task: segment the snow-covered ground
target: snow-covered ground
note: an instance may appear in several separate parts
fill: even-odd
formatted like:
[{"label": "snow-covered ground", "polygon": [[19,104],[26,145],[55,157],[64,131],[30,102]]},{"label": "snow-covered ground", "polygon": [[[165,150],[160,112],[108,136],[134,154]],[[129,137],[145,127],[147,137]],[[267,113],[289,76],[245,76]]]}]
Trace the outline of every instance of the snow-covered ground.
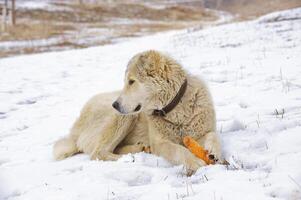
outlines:
[{"label": "snow-covered ground", "polygon": [[[72,51],[56,52],[0,59],[0,199],[28,199],[32,200],[114,199],[118,200],[135,199],[171,199],[220,200],[301,199],[301,20],[301,8],[266,16],[254,21],[219,26],[197,31],[177,31],[140,38],[117,44]],[[69,129],[84,103],[96,93],[119,89],[122,85],[124,72],[127,61],[136,53],[148,49],[155,49],[167,52],[180,61],[187,70],[207,80],[215,102],[217,114],[217,127],[222,139],[225,156],[231,164],[229,167],[218,165],[204,167],[198,170],[196,174],[190,177],[185,177],[182,166],[172,166],[161,158],[143,153],[125,156],[116,162],[89,161],[89,155],[79,155],[57,162],[52,159],[52,147],[55,140],[67,134]]]}]

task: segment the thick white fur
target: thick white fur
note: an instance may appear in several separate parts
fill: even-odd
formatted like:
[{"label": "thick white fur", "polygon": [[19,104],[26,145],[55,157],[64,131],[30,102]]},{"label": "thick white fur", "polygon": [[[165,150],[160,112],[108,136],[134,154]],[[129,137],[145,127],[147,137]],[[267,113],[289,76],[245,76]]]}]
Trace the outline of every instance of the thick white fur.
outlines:
[{"label": "thick white fur", "polygon": [[[146,149],[150,145],[151,152],[166,159],[175,164],[182,164],[190,169],[195,170],[204,165],[203,161],[197,158],[186,148],[182,144],[182,138],[187,135],[191,136],[203,146],[221,162],[221,148],[219,139],[215,131],[215,113],[210,94],[204,82],[200,79],[190,75],[173,59],[157,51],[147,51],[136,55],[130,61],[126,71],[125,84],[122,91],[100,94],[95,96],[89,100],[82,110],[80,116],[73,125],[69,136],[58,141],[54,147],[54,157],[59,160],[71,156],[76,153],[83,152],[90,155],[92,159],[115,160],[119,158],[121,154],[139,152]],[[187,89],[179,104],[165,117],[154,116],[151,114],[154,109],[160,109],[167,105],[175,96],[179,90],[185,79],[187,79],[188,83]],[[112,104],[116,99],[120,106],[119,113],[112,108]],[[138,111],[134,110],[139,104],[142,108]],[[130,80],[135,82],[130,85]]]}]

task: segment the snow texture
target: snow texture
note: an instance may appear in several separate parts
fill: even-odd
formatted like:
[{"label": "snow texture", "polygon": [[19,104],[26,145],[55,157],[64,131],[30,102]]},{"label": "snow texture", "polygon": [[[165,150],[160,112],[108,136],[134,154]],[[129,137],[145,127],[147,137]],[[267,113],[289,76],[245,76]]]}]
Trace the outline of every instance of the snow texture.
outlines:
[{"label": "snow texture", "polygon": [[[201,30],[177,31],[134,39],[116,44],[79,50],[56,52],[0,59],[0,199],[19,200],[45,200],[49,199],[58,200],[96,199],[137,200],[158,199],[221,200],[301,199],[301,36],[300,7],[298,9],[274,13],[253,21],[218,26]],[[148,49],[155,49],[164,51],[179,60],[188,71],[207,80],[215,103],[217,114],[217,129],[222,139],[224,155],[230,163],[228,167],[220,165],[209,166],[199,169],[196,174],[190,177],[185,176],[183,166],[172,166],[162,158],[153,155],[142,153],[127,155],[115,162],[91,161],[88,155],[80,154],[62,161],[54,161],[52,155],[52,146],[56,140],[66,135],[84,103],[95,93],[121,89],[125,67],[130,57],[136,53]]]}]

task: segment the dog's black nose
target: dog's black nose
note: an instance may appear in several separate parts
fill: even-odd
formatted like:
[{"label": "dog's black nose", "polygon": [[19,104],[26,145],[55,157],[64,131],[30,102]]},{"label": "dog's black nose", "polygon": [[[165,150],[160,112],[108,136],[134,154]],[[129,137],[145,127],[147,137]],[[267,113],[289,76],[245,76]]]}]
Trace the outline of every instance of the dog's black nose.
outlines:
[{"label": "dog's black nose", "polygon": [[116,109],[118,111],[120,111],[120,106],[118,102],[119,101],[115,101],[112,105],[112,107]]},{"label": "dog's black nose", "polygon": [[134,112],[138,112],[141,108],[141,107],[140,103],[134,110]]}]

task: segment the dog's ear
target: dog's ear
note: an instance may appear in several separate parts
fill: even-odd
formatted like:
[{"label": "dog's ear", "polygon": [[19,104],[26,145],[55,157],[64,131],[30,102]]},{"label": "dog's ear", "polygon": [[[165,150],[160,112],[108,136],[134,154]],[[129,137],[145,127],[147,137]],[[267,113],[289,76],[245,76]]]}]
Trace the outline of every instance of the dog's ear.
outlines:
[{"label": "dog's ear", "polygon": [[142,55],[141,54],[140,61],[141,63],[144,67],[145,72],[146,71],[147,76],[153,77],[160,77],[166,79],[168,74],[170,73],[170,67],[167,61],[164,56],[163,56],[159,53],[155,51],[149,51]]}]

